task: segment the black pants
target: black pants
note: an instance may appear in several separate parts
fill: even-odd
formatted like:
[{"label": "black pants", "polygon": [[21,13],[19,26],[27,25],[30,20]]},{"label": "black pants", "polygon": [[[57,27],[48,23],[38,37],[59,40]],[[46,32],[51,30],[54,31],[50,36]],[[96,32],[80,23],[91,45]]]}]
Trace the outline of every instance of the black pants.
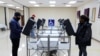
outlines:
[{"label": "black pants", "polygon": [[17,56],[19,46],[20,40],[21,39],[11,39],[12,45],[12,56]]},{"label": "black pants", "polygon": [[81,55],[86,56],[87,56],[86,46],[82,46],[80,45],[78,46],[79,48],[79,56],[83,56]]}]

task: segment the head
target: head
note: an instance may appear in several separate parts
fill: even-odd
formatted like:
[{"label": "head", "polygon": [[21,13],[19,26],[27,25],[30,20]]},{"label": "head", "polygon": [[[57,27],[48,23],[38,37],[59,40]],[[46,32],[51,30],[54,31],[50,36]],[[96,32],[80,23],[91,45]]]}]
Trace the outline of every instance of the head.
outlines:
[{"label": "head", "polygon": [[83,15],[82,14],[79,18],[80,23],[89,22],[89,18],[87,16]]},{"label": "head", "polygon": [[32,20],[33,19],[36,17],[34,13],[32,16]]},{"label": "head", "polygon": [[20,12],[15,12],[14,16],[17,21],[19,21],[21,16]]}]

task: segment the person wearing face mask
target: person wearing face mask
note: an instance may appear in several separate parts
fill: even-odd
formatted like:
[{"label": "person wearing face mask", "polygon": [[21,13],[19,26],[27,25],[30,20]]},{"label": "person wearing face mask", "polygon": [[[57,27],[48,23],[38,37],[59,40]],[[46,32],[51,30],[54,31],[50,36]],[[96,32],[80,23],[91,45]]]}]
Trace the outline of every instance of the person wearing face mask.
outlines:
[{"label": "person wearing face mask", "polygon": [[19,12],[15,12],[14,16],[9,23],[10,29],[10,39],[12,43],[12,56],[17,56],[17,54],[19,46],[21,34],[22,28],[19,23],[19,22],[21,15]]},{"label": "person wearing face mask", "polygon": [[34,25],[32,25],[32,29],[30,31],[30,37],[35,38],[36,38],[36,34],[35,36],[36,30],[36,26],[35,17],[36,17],[34,13],[32,16],[32,17],[29,18],[30,21],[31,19],[34,23]]},{"label": "person wearing face mask", "polygon": [[89,18],[87,16],[83,15],[81,15],[79,19],[79,22],[77,32],[75,33],[76,39],[75,38],[76,42],[76,45],[78,45],[79,51],[79,56],[83,56],[81,55],[86,56],[87,56],[87,51],[86,50],[87,46],[91,46],[91,40],[92,36],[91,23],[89,23]]},{"label": "person wearing face mask", "polygon": [[36,17],[34,13],[31,18],[30,16],[31,19],[35,20],[35,16]]}]

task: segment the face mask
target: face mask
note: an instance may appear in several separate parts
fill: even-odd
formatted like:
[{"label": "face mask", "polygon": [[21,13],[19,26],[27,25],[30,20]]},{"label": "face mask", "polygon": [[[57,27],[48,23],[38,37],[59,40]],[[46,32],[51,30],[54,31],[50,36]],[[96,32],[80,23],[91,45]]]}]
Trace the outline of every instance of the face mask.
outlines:
[{"label": "face mask", "polygon": [[30,17],[33,19],[34,21],[34,17]]},{"label": "face mask", "polygon": [[19,22],[20,19],[21,18],[17,18]]},{"label": "face mask", "polygon": [[16,17],[16,20],[19,21],[20,19],[20,17]]}]

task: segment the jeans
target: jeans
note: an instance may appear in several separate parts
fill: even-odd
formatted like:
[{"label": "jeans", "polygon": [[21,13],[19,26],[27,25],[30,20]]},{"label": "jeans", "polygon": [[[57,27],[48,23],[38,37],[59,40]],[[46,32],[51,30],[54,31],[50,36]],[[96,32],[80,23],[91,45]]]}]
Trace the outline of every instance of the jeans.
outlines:
[{"label": "jeans", "polygon": [[80,45],[78,46],[79,48],[79,56],[83,56],[81,55],[86,56],[87,56],[86,46],[82,46]]},{"label": "jeans", "polygon": [[11,39],[12,45],[12,56],[17,56],[19,46],[20,40],[21,39]]},{"label": "jeans", "polygon": [[30,33],[30,37],[35,38],[35,30],[33,28]]}]

